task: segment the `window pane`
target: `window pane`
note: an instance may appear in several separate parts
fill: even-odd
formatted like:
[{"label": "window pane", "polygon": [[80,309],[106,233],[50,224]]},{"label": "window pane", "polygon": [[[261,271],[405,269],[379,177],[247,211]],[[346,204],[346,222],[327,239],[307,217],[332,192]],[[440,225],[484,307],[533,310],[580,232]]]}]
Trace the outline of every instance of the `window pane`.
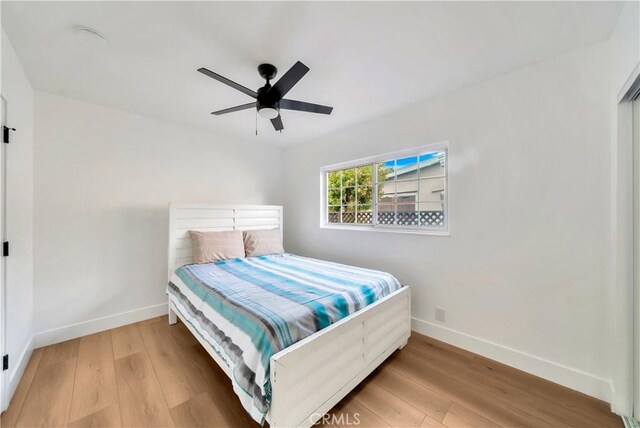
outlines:
[{"label": "window pane", "polygon": [[401,201],[397,206],[397,210],[396,215],[395,224],[399,225],[416,226],[418,225],[418,220],[419,214],[417,210],[417,204],[415,203],[407,204],[406,201]]},{"label": "window pane", "polygon": [[341,203],[341,192],[339,188],[337,189],[329,189],[328,192],[327,198],[328,205],[340,205]]},{"label": "window pane", "polygon": [[344,205],[354,206],[356,203],[356,191],[355,187],[346,187],[342,189],[342,200],[341,204]]},{"label": "window pane", "polygon": [[377,195],[377,199],[379,203],[393,203],[395,196],[395,182],[388,182],[384,183],[380,183],[377,185],[378,189]]},{"label": "window pane", "polygon": [[417,179],[418,177],[417,165],[418,157],[414,156],[396,160],[396,175],[395,173],[396,180]]},{"label": "window pane", "polygon": [[428,202],[426,203],[422,203],[418,204],[420,210],[425,211],[443,211],[444,207],[444,202]]},{"label": "window pane", "polygon": [[331,223],[340,223],[340,206],[329,206],[328,209],[328,222]]},{"label": "window pane", "polygon": [[395,209],[396,211],[396,205],[378,205],[377,220],[378,224],[385,225],[395,225],[396,214]]},{"label": "window pane", "polygon": [[356,189],[357,195],[357,204],[360,205],[366,205],[371,206],[372,204],[373,191],[372,187],[359,187]]},{"label": "window pane", "polygon": [[327,187],[330,188],[339,188],[341,185],[341,177],[342,171],[333,171],[327,173]]},{"label": "window pane", "polygon": [[378,182],[384,182],[393,181],[395,177],[394,170],[395,172],[395,159],[387,162],[377,163],[376,166],[378,174]]},{"label": "window pane", "polygon": [[395,202],[400,205],[415,206],[415,205],[418,201],[415,193],[411,193],[409,194],[398,194],[395,199]]},{"label": "window pane", "polygon": [[446,223],[446,218],[444,210],[444,205],[441,203],[420,203],[419,205],[420,215],[419,220],[420,226],[437,227],[445,227]]},{"label": "window pane", "polygon": [[420,156],[420,178],[439,176],[443,176],[445,173],[445,152],[441,151],[439,152],[433,152],[426,154]]},{"label": "window pane", "polygon": [[342,209],[342,223],[354,223],[355,221],[355,206],[343,206]]},{"label": "window pane", "polygon": [[410,180],[406,181],[396,181],[396,192],[398,195],[405,194],[410,194],[414,195],[417,199],[419,180]]},{"label": "window pane", "polygon": [[422,203],[440,203],[444,202],[444,198],[445,196],[443,192],[438,192],[430,193],[422,192],[420,196],[420,198],[419,202]]},{"label": "window pane", "polygon": [[373,214],[372,208],[369,204],[369,206],[362,205],[358,205],[356,214],[357,219],[357,223],[362,224],[372,224]]},{"label": "window pane", "polygon": [[420,203],[440,203],[444,202],[444,193],[442,192],[437,192],[433,193],[427,194],[421,192],[420,197]]},{"label": "window pane", "polygon": [[412,204],[404,203],[400,203],[396,205],[397,207],[397,211],[400,212],[414,212],[418,209],[418,205],[414,203]]},{"label": "window pane", "polygon": [[419,202],[438,202],[443,200],[446,198],[445,191],[445,183],[444,178],[434,178],[430,179],[421,179],[419,185]]},{"label": "window pane", "polygon": [[342,170],[342,187],[352,187],[356,185],[356,168],[352,168],[348,169]]},{"label": "window pane", "polygon": [[372,186],[373,180],[373,168],[371,164],[366,166],[360,167],[356,169],[356,178],[358,186]]}]

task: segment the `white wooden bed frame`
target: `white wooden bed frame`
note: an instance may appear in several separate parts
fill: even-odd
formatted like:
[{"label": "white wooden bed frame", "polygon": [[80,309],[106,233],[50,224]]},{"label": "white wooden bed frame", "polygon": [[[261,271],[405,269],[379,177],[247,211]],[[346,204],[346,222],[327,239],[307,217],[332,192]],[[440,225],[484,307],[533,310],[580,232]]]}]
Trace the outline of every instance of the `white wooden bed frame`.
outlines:
[{"label": "white wooden bed frame", "polygon": [[[267,419],[271,427],[309,427],[316,422],[397,349],[402,349],[410,336],[411,321],[410,316],[411,305],[410,288],[406,286],[388,296],[273,355],[270,361],[270,376],[272,391],[272,401]],[[242,230],[278,228],[283,229],[282,206],[243,205],[169,204],[169,217],[168,277],[178,266],[193,262],[189,230],[211,231]],[[180,319],[229,377],[229,368],[213,349],[178,312],[169,301],[169,324],[175,324]]]}]

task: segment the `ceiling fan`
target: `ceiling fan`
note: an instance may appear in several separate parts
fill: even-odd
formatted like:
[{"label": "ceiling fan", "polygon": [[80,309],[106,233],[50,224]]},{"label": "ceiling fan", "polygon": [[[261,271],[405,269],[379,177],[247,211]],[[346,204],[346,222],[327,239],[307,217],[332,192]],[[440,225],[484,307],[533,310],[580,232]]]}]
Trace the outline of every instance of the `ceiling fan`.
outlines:
[{"label": "ceiling fan", "polygon": [[256,107],[259,115],[270,120],[276,131],[280,131],[284,128],[280,114],[280,109],[293,110],[330,115],[334,108],[326,106],[288,99],[283,98],[291,89],[310,69],[298,60],[273,86],[269,83],[277,74],[277,68],[270,64],[262,64],[258,66],[259,75],[266,80],[266,85],[254,91],[205,68],[199,68],[197,71],[246,94],[257,101],[213,112],[211,114],[220,115]]}]

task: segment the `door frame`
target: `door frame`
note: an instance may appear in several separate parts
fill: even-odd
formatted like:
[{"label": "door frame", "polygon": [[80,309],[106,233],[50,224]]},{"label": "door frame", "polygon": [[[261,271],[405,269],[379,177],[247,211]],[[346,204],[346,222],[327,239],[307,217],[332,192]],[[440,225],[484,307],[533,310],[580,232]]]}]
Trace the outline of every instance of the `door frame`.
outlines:
[{"label": "door frame", "polygon": [[632,416],[640,420],[640,337],[640,137],[639,132],[640,118],[640,61],[635,67],[618,94],[617,101],[617,122],[613,123],[615,131],[613,167],[614,189],[613,245],[614,293],[612,311],[613,320],[612,389],[612,409],[617,413],[624,416]]},{"label": "door frame", "polygon": [[[6,258],[0,254],[0,357],[8,353],[7,346],[7,308],[6,265]],[[6,224],[5,220],[6,198],[5,186],[6,182],[6,144],[0,140],[0,242],[6,241]],[[0,373],[0,412],[6,410],[9,404],[9,370],[2,370]],[[7,122],[8,118],[8,102],[6,98],[0,94],[0,118],[1,126],[8,126]],[[2,127],[0,131],[5,131]]]},{"label": "door frame", "polygon": [[640,419],[640,95],[631,101],[632,105],[633,125],[632,123],[634,158],[634,267],[633,308],[633,415],[635,419]]},{"label": "door frame", "polygon": [[[640,87],[640,61],[632,70],[627,80],[622,86],[612,106],[613,110],[611,161],[612,175],[610,246],[611,260],[609,282],[610,286],[609,310],[611,314],[611,332],[612,336],[610,353],[611,387],[611,407],[613,412],[625,416],[632,416],[634,412],[634,345],[635,341],[634,314],[635,310],[634,293],[637,277],[640,282],[640,260],[636,260],[635,254],[640,255],[640,241],[636,239],[636,229],[640,240],[640,148],[634,150],[632,100]],[[639,161],[634,160],[637,151]],[[639,179],[636,185],[636,171]],[[637,202],[639,209],[634,209]]]}]

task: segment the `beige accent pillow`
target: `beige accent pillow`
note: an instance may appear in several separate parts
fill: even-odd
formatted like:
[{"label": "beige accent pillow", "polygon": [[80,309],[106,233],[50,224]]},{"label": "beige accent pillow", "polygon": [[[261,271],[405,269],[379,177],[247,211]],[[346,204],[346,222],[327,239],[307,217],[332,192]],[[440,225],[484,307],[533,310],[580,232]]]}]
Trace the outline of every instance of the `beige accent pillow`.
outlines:
[{"label": "beige accent pillow", "polygon": [[221,260],[245,257],[245,252],[242,233],[241,231],[205,232],[189,230],[192,243],[194,263],[206,263]]},{"label": "beige accent pillow", "polygon": [[282,254],[284,251],[281,236],[280,229],[257,230],[244,231],[244,244],[245,252],[247,257],[253,257],[272,254]]}]

